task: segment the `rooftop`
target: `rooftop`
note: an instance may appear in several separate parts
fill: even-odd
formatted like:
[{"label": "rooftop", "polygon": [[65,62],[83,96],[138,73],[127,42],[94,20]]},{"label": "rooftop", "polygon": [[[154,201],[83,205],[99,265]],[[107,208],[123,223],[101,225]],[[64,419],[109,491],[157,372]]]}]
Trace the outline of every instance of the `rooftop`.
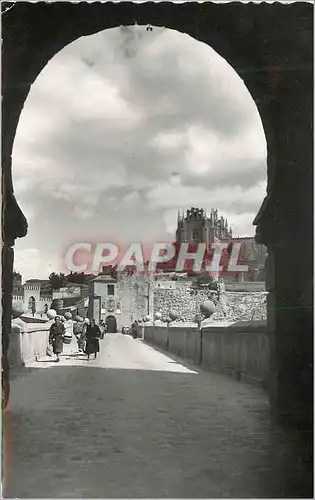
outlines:
[{"label": "rooftop", "polygon": [[29,279],[24,282],[26,283],[32,283],[30,282],[34,283],[32,282],[41,283],[50,283],[50,281],[45,279]]},{"label": "rooftop", "polygon": [[117,281],[116,279],[109,275],[104,275],[102,274],[93,279],[92,282],[103,282],[112,283],[116,283]]}]

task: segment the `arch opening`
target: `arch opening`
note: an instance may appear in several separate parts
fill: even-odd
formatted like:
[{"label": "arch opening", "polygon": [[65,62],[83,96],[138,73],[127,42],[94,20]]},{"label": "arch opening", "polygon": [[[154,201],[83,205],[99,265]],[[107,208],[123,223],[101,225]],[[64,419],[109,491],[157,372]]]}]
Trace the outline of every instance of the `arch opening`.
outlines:
[{"label": "arch opening", "polygon": [[28,305],[28,310],[34,315],[36,311],[36,300],[34,296],[32,296],[29,298]]},{"label": "arch opening", "polygon": [[106,332],[109,333],[117,333],[117,322],[116,317],[112,315],[108,315],[106,318],[105,322],[106,324]]},{"label": "arch opening", "polygon": [[[187,6],[186,13],[178,17],[171,15],[179,6],[132,6],[124,13],[119,6],[91,5],[83,23],[82,15],[83,7],[76,18],[69,17],[69,30],[60,29],[52,45],[49,31],[41,26],[37,35],[44,45],[39,54],[34,55],[34,62],[27,71],[23,64],[20,73],[16,63],[10,64],[7,82],[14,82],[21,74],[24,82],[34,81],[39,71],[56,51],[82,34],[93,33],[116,24],[129,24],[139,15],[142,21],[148,22],[152,11],[158,24],[163,25],[172,17],[170,27],[188,28],[194,36],[196,23],[191,22],[197,15],[198,37],[211,45],[229,61],[246,82],[260,110],[265,126],[268,143],[268,182],[273,191],[268,190],[268,197],[258,218],[260,237],[272,250],[275,260],[270,263],[278,267],[277,280],[271,279],[270,285],[274,299],[271,303],[271,311],[277,309],[277,337],[275,341],[275,354],[279,362],[277,391],[280,406],[286,407],[294,401],[297,393],[305,394],[293,387],[291,372],[290,360],[297,348],[303,358],[306,352],[311,353],[308,329],[303,327],[303,336],[297,346],[293,338],[288,338],[287,332],[292,330],[292,326],[296,321],[294,339],[301,337],[300,319],[304,320],[303,311],[299,309],[292,315],[283,313],[292,303],[292,297],[299,305],[302,291],[309,276],[310,257],[295,258],[294,292],[288,280],[287,267],[292,267],[283,249],[287,245],[295,247],[301,233],[296,227],[303,228],[303,224],[297,223],[304,220],[304,214],[311,214],[311,177],[311,122],[313,94],[310,90],[312,78],[312,64],[308,41],[312,35],[312,19],[306,5],[296,5],[289,9],[278,6],[281,20],[279,24],[268,10],[272,7],[267,5],[242,7],[243,16],[241,24],[233,6],[220,6],[212,4],[202,8],[205,15],[199,16],[199,7]],[[21,92],[17,88],[7,92],[4,101],[4,126],[7,138],[4,147],[4,167],[6,171],[6,186],[10,192],[11,149],[17,120],[28,90],[27,83]],[[10,285],[5,300],[7,313],[4,327],[9,333],[10,313]],[[12,272],[12,252],[10,247],[5,255],[8,283]],[[27,29],[18,39],[24,39],[26,43],[26,56],[32,59]],[[12,228],[8,233],[7,246],[11,247],[15,238],[22,235]],[[96,12],[114,13],[110,22],[106,16],[94,16]],[[281,345],[283,337],[291,344],[290,352]],[[7,47],[14,48],[14,37],[7,37]],[[299,369],[292,358],[293,370],[297,381]],[[312,246],[310,229],[306,234],[309,250]],[[258,75],[253,73],[256,60],[260,61]],[[292,201],[290,194],[297,187],[298,195]],[[255,24],[256,15],[267,22]],[[7,210],[13,218],[20,215],[10,213],[14,199]],[[287,31],[295,42],[291,47]],[[51,11],[52,17],[59,12],[56,5],[56,11]],[[280,238],[282,248],[277,244]],[[251,40],[249,48],[247,40]]]},{"label": "arch opening", "polygon": [[[33,264],[28,258],[28,265],[40,270],[42,280],[50,270],[66,273],[73,271],[63,257],[71,244],[86,241],[95,246],[106,238],[119,247],[119,253],[133,241],[139,241],[144,248],[143,258],[147,261],[155,241],[173,242],[178,250],[183,244],[204,245],[211,250],[215,242],[230,240],[240,247],[238,261],[246,259],[247,272],[231,273],[226,265],[211,273],[210,280],[223,276],[230,291],[253,292],[253,302],[247,305],[244,296],[240,297],[236,313],[228,314],[229,321],[266,319],[267,310],[264,292],[266,248],[256,244],[252,224],[266,190],[266,143],[262,123],[256,106],[244,82],[230,65],[208,45],[178,31],[154,26],[149,32],[145,26],[122,26],[80,38],[65,47],[51,59],[33,84],[19,122],[13,154],[13,170],[17,195],[22,202],[31,225],[28,237],[18,242],[15,260],[29,252],[33,255]],[[183,270],[198,286],[206,286],[192,270],[194,261],[186,261]],[[89,262],[81,268],[86,274],[96,272]],[[195,309],[181,315],[183,320],[196,317]],[[226,313],[221,311],[217,318],[226,321]],[[178,270],[173,266],[166,265],[165,272]],[[59,87],[55,87],[54,76],[58,75]],[[45,208],[50,222],[42,214]],[[227,263],[231,257],[224,251]]]}]

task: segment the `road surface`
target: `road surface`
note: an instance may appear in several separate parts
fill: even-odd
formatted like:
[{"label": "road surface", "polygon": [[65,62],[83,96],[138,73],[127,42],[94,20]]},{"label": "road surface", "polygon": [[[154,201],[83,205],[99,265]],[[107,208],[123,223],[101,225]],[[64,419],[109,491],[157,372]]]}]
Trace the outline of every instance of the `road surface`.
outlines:
[{"label": "road surface", "polygon": [[291,461],[292,442],[270,422],[268,401],[261,391],[221,375],[188,368],[148,346],[141,341],[117,334],[108,334],[101,343],[101,353],[97,360],[86,361],[84,356],[74,356],[75,344],[68,346],[60,363],[55,365],[49,358],[32,364],[12,381],[11,398],[4,420],[5,438],[5,478],[3,495],[8,498],[129,498],[246,498],[287,497],[296,485],[297,454]]}]

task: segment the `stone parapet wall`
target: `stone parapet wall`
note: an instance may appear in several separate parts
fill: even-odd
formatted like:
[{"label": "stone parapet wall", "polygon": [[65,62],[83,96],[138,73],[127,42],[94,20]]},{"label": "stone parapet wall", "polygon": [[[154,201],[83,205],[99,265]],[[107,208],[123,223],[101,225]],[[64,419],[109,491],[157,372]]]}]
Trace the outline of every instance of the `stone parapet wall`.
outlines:
[{"label": "stone parapet wall", "polygon": [[12,298],[12,302],[15,303],[13,302],[18,303],[23,303],[24,301],[24,300],[23,296],[17,295],[13,295]]},{"label": "stone parapet wall", "polygon": [[265,281],[254,281],[252,282],[241,282],[227,283],[226,282],[225,287],[227,291],[231,291],[256,292],[262,292],[266,290],[266,285]]},{"label": "stone parapet wall", "polygon": [[199,364],[200,360],[201,349],[200,330],[196,327],[183,326],[183,327],[169,327],[168,344],[168,348],[169,352],[174,354],[178,356],[191,361],[195,364]]},{"label": "stone parapet wall", "polygon": [[44,317],[40,317],[39,313],[35,313],[38,314],[34,316],[30,313],[26,313],[22,315],[21,314],[21,319],[24,323],[29,324],[43,324],[47,323],[47,317],[44,313],[43,316]]},{"label": "stone parapet wall", "polygon": [[8,355],[10,366],[15,367],[22,366],[26,363],[35,359],[45,354],[48,342],[49,330],[52,322],[47,322],[44,324],[26,324],[22,326],[13,323],[11,327],[9,350]]},{"label": "stone parapet wall", "polygon": [[20,366],[23,364],[22,359],[22,327],[12,325],[11,330],[10,336],[10,340],[8,352],[8,360],[10,367]]},{"label": "stone parapet wall", "polygon": [[239,380],[268,389],[269,389],[270,359],[270,333],[267,328],[260,324],[256,325],[223,327],[217,326],[209,327],[199,330],[195,327],[189,326],[155,326],[151,325],[144,328],[144,341],[156,346],[163,350],[174,354],[204,368],[225,373]]},{"label": "stone parapet wall", "polygon": [[266,327],[258,326],[253,326],[242,329],[242,326],[235,327],[231,327],[223,328],[209,327],[202,330],[202,365],[207,368],[228,373],[236,378],[268,388],[270,368],[270,345],[271,337],[270,333]]}]

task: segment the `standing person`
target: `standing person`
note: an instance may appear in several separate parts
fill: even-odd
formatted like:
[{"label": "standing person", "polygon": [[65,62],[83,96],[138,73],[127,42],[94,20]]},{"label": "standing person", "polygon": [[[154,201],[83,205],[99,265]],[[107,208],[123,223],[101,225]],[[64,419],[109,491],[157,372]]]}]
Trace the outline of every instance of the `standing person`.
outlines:
[{"label": "standing person", "polygon": [[80,350],[84,352],[85,352],[86,341],[87,337],[87,330],[90,323],[90,320],[87,318],[85,318],[83,323],[82,332],[80,338]]},{"label": "standing person", "polygon": [[86,353],[88,357],[88,361],[90,358],[90,354],[94,354],[94,359],[96,359],[97,355],[97,354],[100,350],[99,343],[99,339],[101,335],[101,332],[99,326],[95,324],[95,320],[93,319],[92,319],[90,325],[89,324],[87,328],[86,339]]},{"label": "standing person", "polygon": [[81,318],[78,317],[77,316],[76,321],[73,326],[73,332],[76,338],[79,352],[80,351],[82,351],[81,337],[83,329],[83,323],[81,322]]},{"label": "standing person", "polygon": [[138,322],[136,319],[132,324],[132,335],[133,339],[137,339],[138,335]]},{"label": "standing person", "polygon": [[71,344],[73,336],[73,320],[71,319],[66,319],[65,317],[64,326],[65,328],[64,343],[69,344]]},{"label": "standing person", "polygon": [[102,319],[100,322],[101,338],[102,339],[103,339],[106,333],[106,325]]},{"label": "standing person", "polygon": [[51,344],[53,348],[53,351],[56,356],[56,362],[60,362],[60,355],[63,351],[63,338],[65,333],[65,329],[64,326],[61,321],[59,316],[56,316],[55,321],[51,326],[50,328],[49,337],[49,344]]}]

